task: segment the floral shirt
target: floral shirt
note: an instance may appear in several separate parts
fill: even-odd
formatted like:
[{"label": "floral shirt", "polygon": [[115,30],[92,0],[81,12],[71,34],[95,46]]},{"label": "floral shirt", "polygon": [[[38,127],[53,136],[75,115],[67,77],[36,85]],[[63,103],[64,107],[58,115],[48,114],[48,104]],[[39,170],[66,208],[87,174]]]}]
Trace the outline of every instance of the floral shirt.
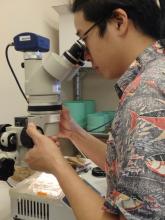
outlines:
[{"label": "floral shirt", "polygon": [[107,175],[107,181],[108,187],[106,199],[104,205],[104,209],[111,213],[122,215],[129,220],[165,220],[165,51],[161,46],[159,42],[157,42],[145,50],[130,67],[126,73],[120,78],[115,87],[120,99],[120,102],[112,126],[108,141],[107,154],[107,159],[105,168]]}]

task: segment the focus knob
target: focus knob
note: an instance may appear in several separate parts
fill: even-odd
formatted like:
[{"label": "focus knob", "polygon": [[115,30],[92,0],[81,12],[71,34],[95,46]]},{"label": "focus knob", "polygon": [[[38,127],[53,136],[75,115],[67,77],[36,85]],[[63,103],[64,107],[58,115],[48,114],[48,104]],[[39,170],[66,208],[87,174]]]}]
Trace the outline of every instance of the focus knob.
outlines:
[{"label": "focus knob", "polygon": [[[24,127],[22,130],[20,137],[21,142],[23,146],[30,149],[31,148],[34,146],[34,143],[31,137],[27,134],[26,129],[28,129]],[[37,129],[40,133],[44,134],[43,130],[39,127],[37,125]]]}]

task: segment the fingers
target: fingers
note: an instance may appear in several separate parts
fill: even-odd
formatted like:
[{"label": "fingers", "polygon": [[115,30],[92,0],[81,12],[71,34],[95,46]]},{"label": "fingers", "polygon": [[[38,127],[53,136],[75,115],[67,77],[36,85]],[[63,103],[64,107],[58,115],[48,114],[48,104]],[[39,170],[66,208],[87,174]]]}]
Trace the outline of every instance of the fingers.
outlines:
[{"label": "fingers", "polygon": [[58,137],[56,136],[48,136],[55,142],[59,141],[58,140]]},{"label": "fingers", "polygon": [[[35,144],[34,147],[27,152],[25,156],[24,161],[30,165],[30,164],[34,159],[34,154],[35,156],[37,149]],[[38,154],[37,153],[37,155],[38,155]]]},{"label": "fingers", "polygon": [[60,143],[57,136],[49,136],[50,139],[54,141],[52,142],[56,142],[54,143],[58,146],[60,146]]},{"label": "fingers", "polygon": [[65,119],[66,120],[70,120],[70,114],[68,109],[64,107],[63,108],[61,112],[61,117]]},{"label": "fingers", "polygon": [[37,129],[34,123],[30,122],[29,124],[28,122],[27,131],[28,135],[32,138],[35,143],[39,142],[38,141],[42,136],[42,135]]}]

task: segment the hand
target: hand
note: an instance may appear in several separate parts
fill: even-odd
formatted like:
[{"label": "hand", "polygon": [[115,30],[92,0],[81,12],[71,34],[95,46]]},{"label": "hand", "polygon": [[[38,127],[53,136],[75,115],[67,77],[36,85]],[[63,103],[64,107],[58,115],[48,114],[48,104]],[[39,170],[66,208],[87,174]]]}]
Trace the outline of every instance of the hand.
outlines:
[{"label": "hand", "polygon": [[68,111],[65,107],[61,112],[60,117],[60,122],[59,126],[60,128],[60,132],[58,133],[58,137],[63,138],[67,138],[71,140],[72,139],[72,135],[76,132],[78,132],[78,130],[82,129],[71,117],[69,113],[69,109]]},{"label": "hand", "polygon": [[29,136],[33,139],[34,145],[34,146],[31,150],[30,149],[26,155],[25,160],[29,165],[32,169],[40,171],[42,171],[50,173],[54,173],[55,171],[55,167],[63,164],[65,161],[58,145],[50,138],[41,134],[36,128],[36,127],[33,123],[29,123],[27,128],[27,132]]}]

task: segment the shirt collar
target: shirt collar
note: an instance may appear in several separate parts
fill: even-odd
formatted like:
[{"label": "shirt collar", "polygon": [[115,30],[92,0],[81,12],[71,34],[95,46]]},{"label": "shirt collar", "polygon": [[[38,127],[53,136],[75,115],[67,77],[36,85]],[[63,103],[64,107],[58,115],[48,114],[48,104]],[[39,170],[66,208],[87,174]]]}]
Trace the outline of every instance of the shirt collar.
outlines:
[{"label": "shirt collar", "polygon": [[159,55],[165,54],[165,50],[162,46],[159,41],[155,41],[153,45],[145,49],[141,55],[137,57],[129,67],[127,71],[120,77],[115,86],[116,91],[120,99],[123,94],[123,93],[126,88],[136,77],[145,67],[148,63],[156,59],[158,56]]}]

